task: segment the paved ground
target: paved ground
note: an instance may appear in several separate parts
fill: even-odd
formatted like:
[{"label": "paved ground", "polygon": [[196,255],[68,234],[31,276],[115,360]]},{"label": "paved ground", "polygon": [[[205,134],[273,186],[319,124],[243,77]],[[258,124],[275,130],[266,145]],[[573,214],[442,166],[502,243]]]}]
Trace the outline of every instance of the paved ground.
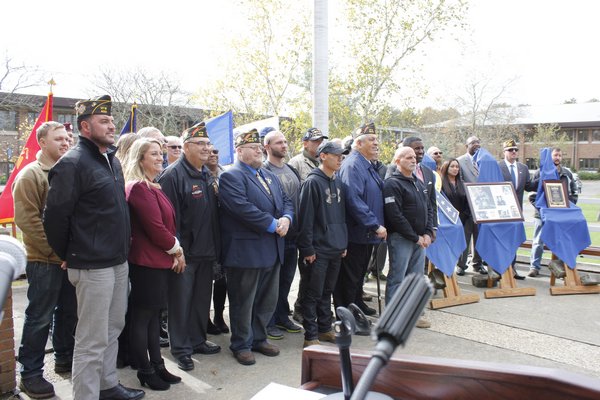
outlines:
[{"label": "paved ground", "polygon": [[[517,282],[520,287],[535,287],[537,296],[486,300],[483,295],[484,290],[470,285],[471,273],[459,278],[460,288],[465,293],[478,293],[482,299],[477,303],[426,312],[432,323],[431,329],[415,329],[406,347],[397,350],[397,354],[410,354],[547,367],[560,369],[600,378],[600,294],[565,296],[550,296],[549,291],[549,272],[544,268],[540,277]],[[212,336],[211,340],[221,345],[224,350],[219,354],[211,356],[193,356],[197,367],[189,373],[179,371],[166,349],[163,353],[168,369],[183,377],[183,382],[174,386],[167,392],[146,391],[146,399],[205,399],[226,400],[249,399],[271,381],[295,387],[300,384],[301,355],[303,338],[301,334],[287,334],[285,338],[276,343],[281,346],[281,356],[273,358],[257,355],[257,364],[249,367],[239,365],[227,350],[229,335]],[[14,305],[15,339],[18,348],[23,320],[23,312],[26,305],[26,283],[19,282],[14,285],[13,297]],[[60,376],[53,373],[52,355],[47,355],[45,376],[54,381],[59,399],[72,399],[69,376]],[[119,371],[121,382],[126,386],[139,387],[135,372],[129,368]],[[594,198],[600,191],[600,183],[584,182],[584,197]],[[368,337],[354,337],[353,348],[370,349],[374,346]],[[366,292],[376,295],[376,286],[373,280],[366,284]],[[527,271],[527,266],[521,263],[517,269],[524,275]],[[295,280],[290,298],[296,298],[297,282]],[[592,273],[600,273],[598,267],[588,266]]]}]

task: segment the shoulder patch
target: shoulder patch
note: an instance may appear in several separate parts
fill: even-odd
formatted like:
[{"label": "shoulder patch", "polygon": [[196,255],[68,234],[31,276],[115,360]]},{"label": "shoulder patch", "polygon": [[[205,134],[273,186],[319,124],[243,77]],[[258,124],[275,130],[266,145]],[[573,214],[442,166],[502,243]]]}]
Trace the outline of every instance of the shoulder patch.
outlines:
[{"label": "shoulder patch", "polygon": [[384,199],[384,203],[386,204],[393,203],[395,202],[395,198],[393,197],[387,197]]}]

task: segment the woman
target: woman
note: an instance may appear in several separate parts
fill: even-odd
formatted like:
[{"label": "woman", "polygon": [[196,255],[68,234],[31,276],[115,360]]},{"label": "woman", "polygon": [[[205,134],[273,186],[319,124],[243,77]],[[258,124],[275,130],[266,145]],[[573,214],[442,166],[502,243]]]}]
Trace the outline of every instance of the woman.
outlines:
[{"label": "woman", "polygon": [[[463,226],[466,238],[469,225],[473,224],[472,218],[463,181],[460,172],[460,167],[458,161],[453,158],[443,163],[440,172],[442,179],[442,191],[446,196],[450,202],[459,213],[459,216]],[[469,243],[467,243],[467,247],[462,254],[458,261],[456,271],[457,275],[463,276],[467,267],[466,263],[469,252]]]},{"label": "woman", "polygon": [[159,324],[160,310],[167,307],[167,285],[169,269],[181,274],[185,268],[185,260],[182,249],[175,235],[176,231],[175,213],[171,203],[154,180],[163,169],[163,156],[161,144],[157,139],[143,139],[136,140],[129,151],[129,162],[125,169],[126,187],[126,195],[130,210],[132,233],[131,247],[129,256],[131,291],[129,304],[130,354],[138,368],[137,376],[142,386],[147,385],[154,390],[167,390],[171,384],[179,382],[180,378],[169,373],[166,369],[161,355],[159,341]]}]

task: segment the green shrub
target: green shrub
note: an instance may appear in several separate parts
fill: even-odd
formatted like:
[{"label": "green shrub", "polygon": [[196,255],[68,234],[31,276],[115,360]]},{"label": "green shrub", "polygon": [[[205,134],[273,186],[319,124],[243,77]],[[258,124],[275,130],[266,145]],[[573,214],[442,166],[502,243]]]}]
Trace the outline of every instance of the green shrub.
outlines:
[{"label": "green shrub", "polygon": [[578,172],[578,173],[581,180],[600,180],[600,174],[596,172],[584,171],[583,171]]}]

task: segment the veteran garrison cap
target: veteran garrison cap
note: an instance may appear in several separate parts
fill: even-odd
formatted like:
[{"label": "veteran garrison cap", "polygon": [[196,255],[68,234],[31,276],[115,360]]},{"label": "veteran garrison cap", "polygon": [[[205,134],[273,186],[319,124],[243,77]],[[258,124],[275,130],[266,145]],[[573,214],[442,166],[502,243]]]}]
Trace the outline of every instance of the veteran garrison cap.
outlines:
[{"label": "veteran garrison cap", "polygon": [[111,115],[111,109],[112,103],[110,95],[104,95],[93,99],[85,100],[78,101],[75,106],[75,110],[77,115],[78,122],[82,118],[87,116],[94,115]]},{"label": "veteran garrison cap", "polygon": [[503,142],[503,146],[504,150],[517,149],[518,149],[517,143],[516,143],[514,139],[510,139]]},{"label": "veteran garrison cap", "polygon": [[375,124],[371,122],[371,123],[363,125],[355,131],[353,135],[354,139],[358,138],[360,136],[370,134],[376,134]]},{"label": "veteran garrison cap", "polygon": [[262,129],[259,134],[260,138],[263,138],[269,133],[276,130],[274,127],[269,126]]},{"label": "veteran garrison cap", "polygon": [[182,134],[182,139],[184,142],[190,139],[195,138],[209,138],[206,127],[204,121],[202,121],[185,130]]},{"label": "veteran garrison cap", "polygon": [[248,132],[244,132],[237,135],[235,139],[235,146],[236,148],[242,145],[247,144],[255,144],[255,143],[259,144],[261,143],[259,133],[257,129],[253,129]]}]

